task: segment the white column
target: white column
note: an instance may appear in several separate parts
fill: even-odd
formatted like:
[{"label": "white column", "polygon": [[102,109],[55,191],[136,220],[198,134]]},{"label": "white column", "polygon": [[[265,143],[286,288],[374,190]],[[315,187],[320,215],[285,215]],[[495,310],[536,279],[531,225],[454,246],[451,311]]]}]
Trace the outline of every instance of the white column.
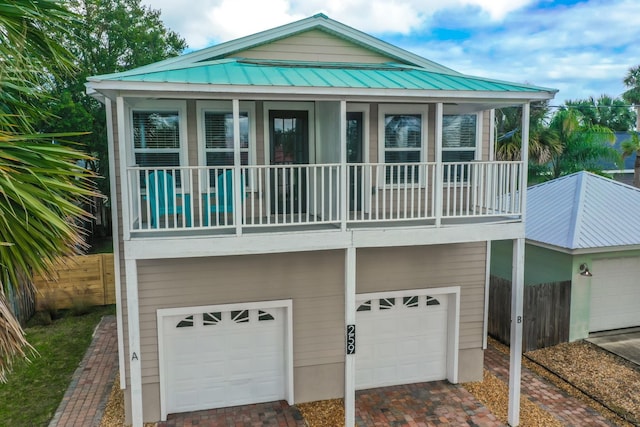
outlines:
[{"label": "white column", "polygon": [[435,187],[435,201],[432,203],[435,210],[435,226],[438,227],[441,225],[441,221],[443,206],[443,188],[444,182],[443,177],[442,154],[442,141],[443,119],[443,103],[436,103],[435,122],[435,151],[436,173],[436,178],[434,183]]},{"label": "white column", "polygon": [[[129,127],[129,122],[126,118],[124,100],[122,96],[118,96],[116,99],[117,117],[118,133],[119,158],[121,189],[122,217],[123,238],[125,241],[130,239],[131,212],[130,211],[131,201],[129,197],[129,188],[128,184],[129,178],[129,172],[127,169],[128,157],[127,131]],[[114,161],[115,159],[110,160]]]},{"label": "white column", "polygon": [[112,234],[113,238],[115,295],[116,301],[117,334],[119,365],[120,388],[125,390],[126,386],[124,343],[122,303],[120,267],[120,253],[119,226],[118,211],[119,205],[117,193],[116,168],[115,157],[115,144],[113,130],[113,114],[112,103],[109,98],[105,98],[107,140],[108,146],[110,189],[110,197],[112,220]]},{"label": "white column", "polygon": [[[356,248],[350,247],[345,250],[345,333],[349,325],[356,325]],[[355,419],[355,354],[347,354],[345,342],[345,394],[344,398],[345,412],[345,427],[354,427]]]},{"label": "white column", "polygon": [[128,323],[129,349],[128,357],[130,370],[130,386],[132,417],[132,427],[143,427],[143,408],[141,363],[140,340],[139,309],[138,284],[137,264],[136,260],[126,259],[125,264],[127,297]]},{"label": "white column", "polygon": [[523,311],[524,275],[524,262],[525,242],[525,238],[513,239],[512,281],[511,322],[510,349],[509,394],[508,417],[508,423],[512,426],[519,426],[520,410],[521,363],[522,351]]},{"label": "white column", "polygon": [[340,216],[341,230],[346,232],[347,226],[348,204],[347,190],[348,186],[347,179],[347,154],[346,121],[347,110],[345,100],[340,100],[340,121],[339,125],[340,139]]},{"label": "white column", "polygon": [[[232,188],[233,194],[233,212],[236,229],[236,235],[240,236],[242,233],[242,199],[241,195],[245,190],[241,185],[241,161],[240,132],[239,99],[232,99],[233,131],[234,162],[233,177],[233,184]],[[219,192],[221,189],[217,189]]]},{"label": "white column", "polygon": [[526,213],[526,204],[527,194],[526,190],[528,183],[528,166],[529,134],[529,126],[530,106],[529,102],[522,105],[522,113],[521,158],[522,164],[521,193],[521,204],[522,213],[521,215],[522,221],[524,224]]},{"label": "white column", "polygon": [[486,245],[486,254],[485,277],[484,309],[483,328],[483,349],[487,349],[488,326],[489,308],[490,286],[490,273],[492,242],[487,240]]}]

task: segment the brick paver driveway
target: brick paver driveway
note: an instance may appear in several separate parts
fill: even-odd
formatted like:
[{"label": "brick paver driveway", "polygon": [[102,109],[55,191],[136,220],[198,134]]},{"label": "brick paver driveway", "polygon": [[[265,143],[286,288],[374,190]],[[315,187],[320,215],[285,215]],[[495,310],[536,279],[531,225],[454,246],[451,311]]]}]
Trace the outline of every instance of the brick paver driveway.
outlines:
[{"label": "brick paver driveway", "polygon": [[491,427],[504,425],[485,407],[480,403],[465,389],[458,385],[453,385],[444,380],[435,382],[422,383],[365,390],[357,392],[356,399],[356,425],[362,427],[380,426],[407,427],[428,426],[476,426]]}]

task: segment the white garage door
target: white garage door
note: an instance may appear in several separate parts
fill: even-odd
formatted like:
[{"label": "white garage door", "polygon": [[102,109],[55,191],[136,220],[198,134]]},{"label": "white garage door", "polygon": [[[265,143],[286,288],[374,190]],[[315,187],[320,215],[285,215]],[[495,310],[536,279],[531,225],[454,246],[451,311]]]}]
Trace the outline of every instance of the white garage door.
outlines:
[{"label": "white garage door", "polygon": [[591,332],[629,327],[640,326],[640,260],[636,257],[597,260],[593,262],[591,284],[590,327]]},{"label": "white garage door", "polygon": [[278,400],[285,398],[285,308],[275,308],[260,310],[255,309],[247,310],[219,311],[163,317],[164,350],[163,373],[165,379],[166,413],[183,412]]},{"label": "white garage door", "polygon": [[359,302],[356,314],[356,331],[357,337],[356,360],[356,389],[362,389],[445,379],[447,375],[446,353],[447,345],[447,296],[412,295],[364,300]]}]

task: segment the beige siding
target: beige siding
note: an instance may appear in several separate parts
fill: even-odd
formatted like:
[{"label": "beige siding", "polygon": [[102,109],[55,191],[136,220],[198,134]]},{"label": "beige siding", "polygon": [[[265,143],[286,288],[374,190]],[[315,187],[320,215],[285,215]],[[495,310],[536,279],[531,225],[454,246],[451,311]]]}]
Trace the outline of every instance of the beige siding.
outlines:
[{"label": "beige siding", "polygon": [[233,54],[234,57],[257,59],[278,60],[344,62],[373,63],[384,63],[394,61],[391,57],[384,56],[360,46],[319,30],[313,30],[295,35],[270,43]]},{"label": "beige siding", "polygon": [[486,259],[486,242],[479,243],[409,247],[361,249],[357,253],[357,293],[363,293],[425,288],[453,286],[461,286],[460,349],[477,348],[482,346],[485,265]]},{"label": "beige siding", "polygon": [[[342,251],[248,256],[186,259],[182,260],[140,261],[138,269],[139,278],[141,346],[143,384],[150,384],[159,382],[156,310],[162,308],[196,306],[293,298],[294,367],[298,367],[343,363],[344,355],[343,343],[344,307],[343,287],[344,275],[344,256]],[[309,390],[303,388],[295,391],[312,397],[314,384],[306,384]]]}]

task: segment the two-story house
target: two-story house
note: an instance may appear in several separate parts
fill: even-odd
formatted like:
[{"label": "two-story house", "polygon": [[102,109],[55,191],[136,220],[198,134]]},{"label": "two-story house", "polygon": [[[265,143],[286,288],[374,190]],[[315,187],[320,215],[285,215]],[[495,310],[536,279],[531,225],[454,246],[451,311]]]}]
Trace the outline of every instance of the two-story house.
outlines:
[{"label": "two-story house", "polygon": [[[125,389],[127,417],[135,425],[167,418],[167,414],[285,399],[291,404],[344,396],[347,426],[354,424],[355,390],[444,379],[453,383],[482,379],[487,300],[488,246],[492,240],[514,239],[514,258],[521,259],[523,248],[529,102],[553,98],[555,90],[464,75],[318,14],[293,23],[129,71],[88,78],[88,93],[106,103],[116,255],[121,385]],[[494,160],[494,109],[522,105],[524,160],[512,162]],[[512,354],[512,398],[517,397],[519,382],[519,352]],[[514,263],[514,288],[522,283],[522,262]],[[514,319],[519,313],[516,288]]]}]

